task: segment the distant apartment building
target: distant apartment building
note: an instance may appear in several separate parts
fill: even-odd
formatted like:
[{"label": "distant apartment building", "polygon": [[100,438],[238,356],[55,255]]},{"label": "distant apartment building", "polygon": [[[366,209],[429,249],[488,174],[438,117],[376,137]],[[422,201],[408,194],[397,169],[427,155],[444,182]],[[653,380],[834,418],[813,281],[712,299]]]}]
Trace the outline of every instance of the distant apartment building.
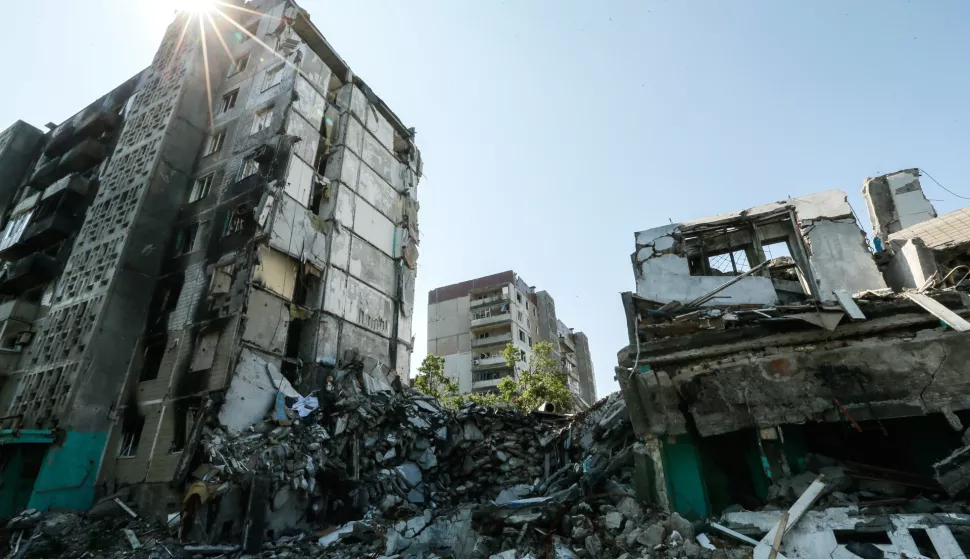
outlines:
[{"label": "distant apartment building", "polygon": [[[458,381],[460,391],[466,393],[494,391],[503,378],[516,375],[526,367],[527,359],[534,344],[540,341],[551,342],[567,376],[570,389],[578,400],[579,407],[586,407],[596,400],[595,380],[587,336],[581,332],[575,332],[557,318],[552,296],[529,285],[512,270],[437,288],[429,292],[428,311],[428,353],[445,358],[445,375]],[[510,342],[527,358],[510,367],[501,353]]]}]

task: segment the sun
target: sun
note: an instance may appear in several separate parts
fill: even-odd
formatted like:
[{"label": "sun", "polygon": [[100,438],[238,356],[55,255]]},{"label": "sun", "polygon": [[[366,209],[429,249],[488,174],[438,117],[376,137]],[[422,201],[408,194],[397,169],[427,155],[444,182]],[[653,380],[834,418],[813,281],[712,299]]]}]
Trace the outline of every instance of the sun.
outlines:
[{"label": "sun", "polygon": [[216,3],[215,0],[169,0],[176,10],[200,14],[213,11]]}]

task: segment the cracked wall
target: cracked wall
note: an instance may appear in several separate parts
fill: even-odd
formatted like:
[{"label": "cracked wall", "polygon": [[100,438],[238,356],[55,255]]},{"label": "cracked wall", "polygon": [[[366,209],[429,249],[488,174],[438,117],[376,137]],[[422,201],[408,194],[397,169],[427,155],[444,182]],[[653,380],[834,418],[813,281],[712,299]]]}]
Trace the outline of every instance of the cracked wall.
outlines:
[{"label": "cracked wall", "polygon": [[[798,267],[805,295],[815,294],[824,301],[834,300],[834,290],[845,290],[850,293],[886,287],[866,244],[864,234],[856,222],[844,191],[832,190],[740,211],[687,222],[666,225],[636,233],[636,251],[632,256],[638,296],[662,303],[673,301],[688,302],[723,285],[736,273],[706,270],[708,254],[730,254],[732,262],[739,258],[743,265],[734,266],[739,274],[768,258],[761,247],[770,243],[785,243]],[[743,278],[717,295],[722,298],[706,304],[744,304],[773,305],[779,302],[776,283],[764,272]],[[792,216],[798,227],[792,225]]]}]

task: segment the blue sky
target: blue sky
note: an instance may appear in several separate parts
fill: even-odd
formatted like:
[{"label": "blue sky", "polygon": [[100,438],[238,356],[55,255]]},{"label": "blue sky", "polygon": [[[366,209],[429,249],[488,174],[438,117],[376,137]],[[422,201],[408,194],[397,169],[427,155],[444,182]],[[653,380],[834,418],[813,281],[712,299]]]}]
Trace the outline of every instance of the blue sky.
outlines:
[{"label": "blue sky", "polygon": [[[868,228],[860,191],[864,177],[920,166],[957,194],[970,197],[970,184],[964,179],[970,150],[970,74],[968,70],[970,1],[681,1],[579,2],[571,0],[444,1],[302,0],[301,4],[347,62],[416,132],[427,172],[420,186],[421,251],[416,300],[422,304],[433,287],[512,268],[555,297],[559,318],[589,335],[600,394],[614,390],[615,354],[628,342],[619,294],[635,287],[629,258],[636,230],[827,189],[843,189]],[[10,72],[0,93],[0,130],[20,117],[37,126],[60,121],[149,64],[166,24],[167,6],[146,0],[34,0],[4,3],[6,30],[0,38]],[[924,179],[923,186],[941,214],[967,204]],[[416,309],[417,362],[424,356],[426,308],[420,303]]]}]

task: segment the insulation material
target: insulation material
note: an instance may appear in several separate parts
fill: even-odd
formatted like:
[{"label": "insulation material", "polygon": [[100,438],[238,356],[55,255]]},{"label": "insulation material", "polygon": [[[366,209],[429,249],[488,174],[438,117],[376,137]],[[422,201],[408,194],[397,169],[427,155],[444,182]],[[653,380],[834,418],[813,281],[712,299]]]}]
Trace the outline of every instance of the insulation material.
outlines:
[{"label": "insulation material", "polygon": [[238,433],[261,420],[275,402],[277,393],[281,392],[286,396],[297,398],[300,396],[279,371],[278,362],[244,347],[240,355],[233,377],[218,417],[220,423],[231,433]]},{"label": "insulation material", "polygon": [[289,165],[287,170],[286,183],[284,188],[285,192],[291,196],[303,206],[309,206],[310,198],[310,194],[312,190],[315,174],[312,167],[296,156],[291,156]]},{"label": "insulation material", "polygon": [[296,93],[296,99],[292,105],[293,109],[301,115],[308,122],[318,125],[323,120],[326,108],[326,102],[324,96],[319,93],[303,76],[298,76],[294,85]]},{"label": "insulation material", "polygon": [[403,180],[401,170],[402,165],[399,160],[376,139],[367,133],[364,138],[361,153],[361,159],[384,179],[396,189],[402,191],[404,190]]},{"label": "insulation material", "polygon": [[311,122],[306,120],[299,114],[295,112],[290,112],[286,121],[286,134],[298,137],[300,141],[295,141],[292,145],[291,154],[297,156],[305,162],[312,164],[316,157],[320,140],[319,134],[317,130],[320,120]]},{"label": "insulation material", "polygon": [[271,210],[272,216],[272,228],[269,242],[270,246],[297,259],[307,259],[315,266],[319,268],[323,267],[326,254],[326,231],[323,223],[316,215],[312,214],[304,207],[288,196],[283,196],[274,202]]},{"label": "insulation material", "polygon": [[288,299],[292,299],[295,286],[299,278],[297,261],[284,254],[266,247],[260,246],[259,251],[259,262],[255,268],[254,281],[266,288]]},{"label": "insulation material", "polygon": [[395,254],[395,245],[396,229],[393,223],[370,205],[358,197],[356,200],[354,218],[354,232],[391,257]]}]

